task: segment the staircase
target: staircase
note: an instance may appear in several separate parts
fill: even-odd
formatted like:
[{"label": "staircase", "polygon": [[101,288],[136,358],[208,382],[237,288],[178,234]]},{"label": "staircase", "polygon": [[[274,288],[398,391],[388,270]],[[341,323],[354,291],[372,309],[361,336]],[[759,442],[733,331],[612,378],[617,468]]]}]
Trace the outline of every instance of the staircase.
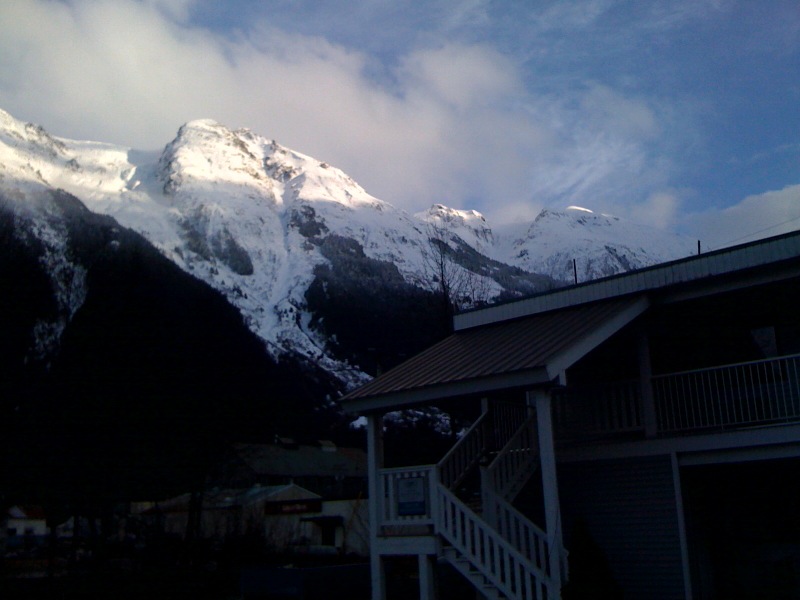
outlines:
[{"label": "staircase", "polygon": [[[534,421],[524,406],[496,405],[493,411],[486,411],[437,466],[438,480],[432,486],[433,504],[438,512],[433,519],[435,530],[443,542],[441,556],[470,581],[479,592],[488,599],[540,600],[560,598],[560,572],[553,573],[551,554],[546,533],[513,507],[512,501],[535,471],[538,463],[538,443]],[[466,484],[477,468],[481,476],[481,492],[477,496]],[[560,571],[561,563],[555,562],[555,570]],[[565,555],[560,548],[558,558]]]}]

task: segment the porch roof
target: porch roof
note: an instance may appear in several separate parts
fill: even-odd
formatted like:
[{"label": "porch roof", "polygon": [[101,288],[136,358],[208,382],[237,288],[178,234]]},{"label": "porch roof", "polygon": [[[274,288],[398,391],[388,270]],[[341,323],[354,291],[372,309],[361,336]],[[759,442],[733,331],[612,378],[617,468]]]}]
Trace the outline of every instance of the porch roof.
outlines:
[{"label": "porch roof", "polygon": [[640,294],[570,307],[457,332],[433,346],[344,397],[343,404],[348,412],[373,412],[454,397],[480,394],[487,391],[547,385],[568,367],[645,311],[649,303],[645,295]]}]

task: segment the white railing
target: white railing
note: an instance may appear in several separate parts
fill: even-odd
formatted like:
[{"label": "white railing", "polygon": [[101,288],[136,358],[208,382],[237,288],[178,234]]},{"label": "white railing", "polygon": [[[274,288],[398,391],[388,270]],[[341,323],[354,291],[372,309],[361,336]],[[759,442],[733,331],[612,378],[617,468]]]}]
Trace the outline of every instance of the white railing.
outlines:
[{"label": "white railing", "polygon": [[[684,433],[696,430],[709,430],[800,421],[800,354],[782,357],[653,376],[651,380],[656,420],[656,430],[658,434]],[[555,392],[553,405],[555,427],[559,434],[600,435],[644,431],[641,386],[638,380],[589,386],[574,386]]]},{"label": "white railing", "polygon": [[652,378],[659,432],[680,432],[699,429],[724,428],[800,420],[800,354],[773,359],[769,359],[657,376]]},{"label": "white railing", "polygon": [[557,596],[559,592],[559,584],[548,576],[547,572],[534,564],[509,542],[466,506],[449,490],[443,486],[437,486],[435,504],[439,512],[436,520],[438,531],[455,550],[478,569],[488,581],[507,597],[522,600],[540,600]]},{"label": "white railing", "polygon": [[472,469],[476,467],[487,450],[489,429],[488,425],[490,418],[488,413],[483,413],[458,441],[445,455],[438,464],[440,482],[449,489],[455,489]]},{"label": "white railing", "polygon": [[528,410],[525,405],[502,402],[493,402],[491,411],[494,437],[492,449],[499,450],[506,446],[519,429],[521,424],[524,423],[528,416]]},{"label": "white railing", "polygon": [[[540,600],[558,597],[561,573],[566,573],[566,552],[561,548],[561,572],[554,576],[550,571],[550,548],[545,533],[493,490],[500,489],[509,495],[533,469],[537,456],[538,443],[533,417],[528,417],[526,407],[519,405],[495,405],[493,410],[482,415],[438,465],[379,470],[379,527],[388,535],[407,534],[412,530],[418,535],[420,526],[442,537],[461,561],[466,561],[505,596],[522,600]],[[483,488],[484,516],[479,516],[453,493],[466,474],[490,455],[496,458],[484,471]]]},{"label": "white railing", "polygon": [[555,429],[560,433],[599,434],[633,432],[643,430],[641,402],[641,389],[639,381],[624,381],[611,383],[568,387],[554,392],[553,415]]},{"label": "white railing", "polygon": [[454,490],[476,466],[491,453],[504,447],[514,435],[525,418],[526,408],[522,405],[499,403],[492,404],[492,410],[482,414],[479,418],[441,460],[438,464],[440,480],[448,489]]},{"label": "white railing", "polygon": [[381,493],[379,497],[379,513],[381,517],[380,526],[433,525],[435,511],[433,505],[433,488],[438,484],[435,477],[436,469],[434,465],[403,468],[380,469],[379,474],[379,489]]},{"label": "white railing", "polygon": [[488,490],[484,497],[484,519],[488,523],[521,554],[541,571],[549,574],[549,547],[546,533],[532,522],[528,518],[500,496]]},{"label": "white railing", "polygon": [[538,441],[537,430],[535,426],[535,416],[529,416],[511,437],[487,468],[486,473],[490,487],[503,498],[510,501],[519,491],[534,470],[534,465],[538,458]]}]

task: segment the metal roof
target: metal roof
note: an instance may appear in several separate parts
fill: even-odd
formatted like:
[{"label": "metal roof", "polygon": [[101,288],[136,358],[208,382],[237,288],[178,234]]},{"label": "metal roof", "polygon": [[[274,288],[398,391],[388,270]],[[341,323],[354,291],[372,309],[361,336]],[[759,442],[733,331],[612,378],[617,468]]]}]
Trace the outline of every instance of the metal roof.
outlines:
[{"label": "metal roof", "polygon": [[349,412],[363,412],[426,402],[449,397],[479,394],[488,390],[505,389],[549,383],[565,369],[645,310],[648,304],[645,296],[634,296],[578,306],[552,312],[458,332],[346,396],[342,401]]}]

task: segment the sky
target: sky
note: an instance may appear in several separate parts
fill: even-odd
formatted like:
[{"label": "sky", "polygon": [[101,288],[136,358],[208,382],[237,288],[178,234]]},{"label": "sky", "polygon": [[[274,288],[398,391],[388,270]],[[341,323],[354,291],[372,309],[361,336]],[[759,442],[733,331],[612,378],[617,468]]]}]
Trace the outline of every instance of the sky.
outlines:
[{"label": "sky", "polygon": [[5,0],[0,3],[0,107],[21,120],[35,123],[59,137],[107,142],[143,150],[162,149],[186,121],[209,117],[231,128],[244,128],[342,169],[376,197],[415,213],[435,203],[482,212],[491,225],[531,220],[544,208],[557,210],[574,205],[697,237],[708,250],[800,228],[800,3],[793,0],[228,0]]}]

